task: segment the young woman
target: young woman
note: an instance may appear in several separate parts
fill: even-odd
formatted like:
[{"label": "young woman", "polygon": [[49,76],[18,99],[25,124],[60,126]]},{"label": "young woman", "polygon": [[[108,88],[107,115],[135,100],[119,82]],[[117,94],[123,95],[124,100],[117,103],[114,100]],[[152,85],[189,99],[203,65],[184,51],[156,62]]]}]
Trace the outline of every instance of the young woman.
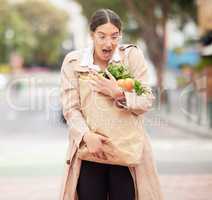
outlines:
[{"label": "young woman", "polygon": [[106,69],[109,63],[127,63],[135,78],[141,81],[142,83],[147,84],[147,67],[141,50],[134,45],[120,45],[119,42],[121,37],[122,25],[119,16],[111,10],[107,9],[96,10],[90,21],[90,29],[93,45],[83,50],[70,52],[65,58],[61,70],[61,100],[63,107],[63,113],[69,127],[69,148],[67,154],[66,172],[61,193],[61,200],[141,200],[163,200],[158,175],[152,155],[151,144],[150,146],[148,135],[144,132],[143,156],[141,162],[138,166],[134,167],[106,164],[82,160],[79,159],[76,152],[81,142],[86,143],[89,152],[98,158],[104,158],[105,156],[101,148],[103,142],[107,141],[106,137],[92,133],[82,114],[81,109],[79,92],[79,82],[77,72],[82,71],[93,71],[91,83],[93,90],[109,97],[118,103],[117,106],[121,105],[122,109],[126,109],[133,114],[139,116],[151,108],[154,97],[151,92],[147,97],[140,99],[136,98],[136,94],[131,94],[123,92],[117,84],[113,80],[99,77],[96,72]]}]

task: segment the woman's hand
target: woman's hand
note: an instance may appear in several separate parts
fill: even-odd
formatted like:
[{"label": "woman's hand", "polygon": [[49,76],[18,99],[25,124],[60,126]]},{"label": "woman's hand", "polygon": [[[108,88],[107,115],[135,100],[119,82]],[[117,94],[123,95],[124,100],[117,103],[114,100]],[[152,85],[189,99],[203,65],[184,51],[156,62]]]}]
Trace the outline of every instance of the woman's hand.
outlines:
[{"label": "woman's hand", "polygon": [[83,138],[84,142],[85,142],[89,152],[94,156],[100,159],[102,159],[106,160],[107,158],[103,151],[102,150],[102,145],[108,143],[109,141],[109,139],[108,138],[101,135],[96,134],[91,132],[87,133],[86,133]]},{"label": "woman's hand", "polygon": [[90,82],[93,89],[93,90],[101,93],[108,96],[112,97],[114,99],[118,98],[123,97],[123,93],[121,88],[118,85],[116,80],[108,70],[106,69],[105,71],[107,74],[109,78],[109,79],[106,78],[94,71],[91,71],[91,74],[88,76],[90,76],[92,80]]}]

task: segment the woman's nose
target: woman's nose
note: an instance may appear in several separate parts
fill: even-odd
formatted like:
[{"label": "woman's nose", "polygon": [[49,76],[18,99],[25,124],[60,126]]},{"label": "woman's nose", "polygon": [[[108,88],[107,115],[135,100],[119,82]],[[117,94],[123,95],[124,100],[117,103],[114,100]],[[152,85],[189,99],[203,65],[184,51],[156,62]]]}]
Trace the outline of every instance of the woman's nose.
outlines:
[{"label": "woman's nose", "polygon": [[105,44],[106,47],[109,48],[107,47],[112,47],[112,43],[111,39],[106,39]]}]

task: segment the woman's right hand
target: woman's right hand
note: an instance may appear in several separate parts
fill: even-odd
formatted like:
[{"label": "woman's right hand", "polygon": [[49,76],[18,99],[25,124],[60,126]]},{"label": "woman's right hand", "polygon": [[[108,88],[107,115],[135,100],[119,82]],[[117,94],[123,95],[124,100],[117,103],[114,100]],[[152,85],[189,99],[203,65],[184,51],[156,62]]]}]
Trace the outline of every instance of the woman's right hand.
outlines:
[{"label": "woman's right hand", "polygon": [[94,156],[100,159],[104,159],[106,160],[107,158],[105,154],[102,150],[102,145],[108,142],[110,140],[107,137],[90,132],[84,135],[83,140],[85,142],[89,152]]}]

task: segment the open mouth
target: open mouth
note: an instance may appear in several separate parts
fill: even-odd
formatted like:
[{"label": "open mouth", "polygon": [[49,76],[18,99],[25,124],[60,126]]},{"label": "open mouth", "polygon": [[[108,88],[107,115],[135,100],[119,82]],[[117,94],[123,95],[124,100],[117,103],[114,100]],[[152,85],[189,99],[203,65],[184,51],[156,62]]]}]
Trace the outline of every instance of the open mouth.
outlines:
[{"label": "open mouth", "polygon": [[112,49],[103,49],[103,51],[102,49],[103,53],[111,53],[112,51]]},{"label": "open mouth", "polygon": [[112,49],[102,49],[102,50],[104,57],[108,57],[107,58],[111,56],[112,54]]}]

